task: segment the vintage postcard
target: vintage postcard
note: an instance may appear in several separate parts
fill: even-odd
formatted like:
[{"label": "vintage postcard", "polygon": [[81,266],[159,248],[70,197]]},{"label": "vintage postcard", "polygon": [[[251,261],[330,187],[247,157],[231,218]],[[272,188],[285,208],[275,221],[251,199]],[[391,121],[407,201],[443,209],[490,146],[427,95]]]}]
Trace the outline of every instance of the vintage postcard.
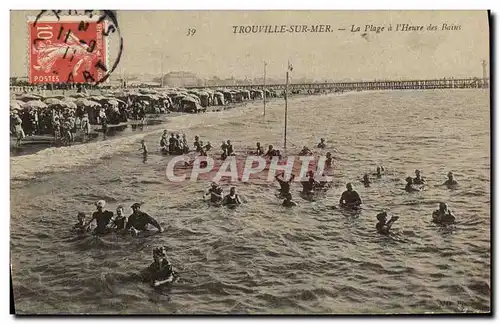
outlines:
[{"label": "vintage postcard", "polygon": [[491,280],[490,21],[489,11],[180,11],[62,10],[10,11],[10,262],[15,314],[422,314],[491,313]]}]

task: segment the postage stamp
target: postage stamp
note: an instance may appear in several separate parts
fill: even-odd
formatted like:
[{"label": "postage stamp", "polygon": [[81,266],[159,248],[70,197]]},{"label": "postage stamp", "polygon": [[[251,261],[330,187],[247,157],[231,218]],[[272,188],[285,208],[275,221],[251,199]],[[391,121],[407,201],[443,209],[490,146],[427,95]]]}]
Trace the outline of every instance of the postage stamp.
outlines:
[{"label": "postage stamp", "polygon": [[31,83],[78,83],[93,82],[103,77],[107,59],[107,48],[104,33],[106,25],[104,21],[100,22],[96,20],[88,19],[88,17],[68,16],[59,18],[59,20],[53,18],[41,20],[32,19],[28,21],[29,35],[29,79]]}]

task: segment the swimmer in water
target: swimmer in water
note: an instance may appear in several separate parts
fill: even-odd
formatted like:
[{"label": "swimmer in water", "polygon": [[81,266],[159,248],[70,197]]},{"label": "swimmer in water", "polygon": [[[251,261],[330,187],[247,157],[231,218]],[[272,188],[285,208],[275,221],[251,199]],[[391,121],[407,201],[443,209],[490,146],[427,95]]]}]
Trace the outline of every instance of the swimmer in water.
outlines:
[{"label": "swimmer in water", "polygon": [[377,167],[375,175],[378,177],[376,178],[381,178],[382,176],[382,167],[378,166]]},{"label": "swimmer in water", "polygon": [[261,145],[260,142],[257,142],[256,145],[256,151],[255,155],[256,155],[260,156],[264,154],[264,150]]},{"label": "swimmer in water", "polygon": [[392,216],[390,220],[388,222],[387,219],[387,212],[382,212],[376,215],[378,222],[376,225],[376,229],[379,234],[381,234],[388,235],[391,228],[393,224],[399,217],[397,216]]},{"label": "swimmer in water", "polygon": [[448,176],[448,180],[447,180],[442,184],[449,188],[453,188],[458,185],[458,182],[455,180],[453,172],[450,171],[447,176]]},{"label": "swimmer in water", "polygon": [[195,140],[193,144],[194,147],[196,152],[200,152],[199,151],[201,147],[199,139],[199,137],[197,134],[195,137]]},{"label": "swimmer in water", "polygon": [[174,154],[175,153],[175,149],[177,145],[177,141],[174,133],[171,133],[171,137],[169,139],[169,152],[170,154]]},{"label": "swimmer in water", "polygon": [[366,187],[370,187],[370,185],[372,182],[368,174],[366,172],[363,177],[363,180],[361,181],[364,185]]},{"label": "swimmer in water", "polygon": [[167,130],[164,130],[164,131],[161,138],[160,143],[160,149],[162,153],[164,153],[168,152],[168,135]]},{"label": "swimmer in water", "polygon": [[146,145],[144,140],[141,140],[141,147],[142,148],[138,149],[143,151],[143,156],[147,156],[148,154],[147,146]]},{"label": "swimmer in water", "polygon": [[358,208],[362,203],[361,199],[359,195],[353,188],[351,183],[347,183],[346,188],[347,190],[343,192],[340,198],[339,203],[340,206],[346,208]]},{"label": "swimmer in water", "polygon": [[157,287],[163,284],[167,283],[171,283],[177,279],[178,279],[178,274],[173,270],[172,266],[167,257],[165,247],[154,247],[153,250],[153,262],[146,270],[146,278],[151,282],[152,286]]},{"label": "swimmer in water", "polygon": [[304,146],[302,150],[299,152],[299,156],[304,156],[311,155],[313,154],[311,150],[306,146]]},{"label": "swimmer in water", "polygon": [[130,231],[134,235],[138,235],[139,231],[143,231],[147,230],[147,225],[150,224],[157,228],[159,233],[163,233],[163,229],[157,221],[152,217],[145,213],[140,210],[141,204],[135,203],[131,206],[133,213],[129,217],[125,228]]},{"label": "swimmer in water", "polygon": [[78,212],[77,217],[78,222],[73,226],[72,231],[79,234],[82,234],[87,232],[90,231],[90,227],[86,225],[85,218],[86,220],[86,216],[84,212]]},{"label": "swimmer in water", "polygon": [[432,215],[432,222],[440,224],[451,224],[455,222],[455,217],[452,212],[448,207],[446,203],[440,201],[439,205],[439,209],[434,211]]},{"label": "swimmer in water", "polygon": [[276,156],[281,157],[281,154],[279,150],[275,150],[272,144],[268,146],[268,150],[264,156],[265,157],[271,157]]},{"label": "swimmer in water", "polygon": [[205,152],[207,151],[210,151],[212,147],[211,143],[209,142],[211,141],[207,141],[207,143],[204,147],[203,145],[203,148]]},{"label": "swimmer in water", "polygon": [[238,194],[236,192],[236,188],[231,186],[229,194],[224,197],[222,205],[241,205],[241,201]]},{"label": "swimmer in water", "polygon": [[[202,168],[206,168],[208,164],[208,162],[205,158],[205,160],[201,160],[200,163],[200,167]],[[200,150],[199,155],[200,156],[206,157],[208,156],[203,146]]]},{"label": "swimmer in water", "polygon": [[177,133],[176,136],[176,146],[175,150],[177,155],[183,154],[184,152],[183,142],[180,136],[181,135]]},{"label": "swimmer in water", "polygon": [[189,152],[189,148],[186,136],[187,135],[183,133],[182,136],[182,144],[184,153],[188,153]]},{"label": "swimmer in water", "polygon": [[104,210],[105,204],[106,204],[104,200],[99,200],[96,204],[97,211],[92,214],[92,218],[84,226],[87,227],[95,220],[97,225],[94,231],[97,234],[105,234],[109,232],[109,225],[113,217],[113,212],[107,211],[109,210]]},{"label": "swimmer in water", "polygon": [[232,145],[230,140],[227,140],[226,149],[227,156],[234,156],[235,154],[233,149],[233,145]]},{"label": "swimmer in water", "polygon": [[324,149],[326,148],[326,145],[325,140],[326,139],[322,138],[320,139],[320,143],[318,143],[317,148]]},{"label": "swimmer in water", "polygon": [[325,166],[326,168],[330,168],[332,167],[334,163],[333,158],[330,152],[327,152],[326,155]]},{"label": "swimmer in water", "polygon": [[168,152],[169,144],[167,131],[165,130],[160,140],[160,148],[162,152]]},{"label": "swimmer in water", "polygon": [[314,172],[312,171],[308,171],[306,177],[307,175],[308,179],[304,181],[301,182],[303,189],[302,193],[305,194],[312,194],[314,193],[314,189],[319,186],[319,184],[314,178]]},{"label": "swimmer in water", "polygon": [[210,202],[216,204],[220,203],[223,199],[223,190],[217,183],[213,182],[207,192],[206,194],[205,192],[204,198],[204,200],[207,195],[210,195]]},{"label": "swimmer in water", "polygon": [[124,207],[121,205],[119,205],[116,209],[116,216],[114,220],[113,219],[113,224],[116,230],[119,231],[124,230],[126,226],[127,220],[126,216],[124,214]]},{"label": "swimmer in water", "polygon": [[297,206],[297,203],[293,201],[292,202],[292,197],[291,193],[287,193],[284,198],[286,198],[285,199],[282,204],[282,206],[287,207],[292,207]]},{"label": "swimmer in water", "polygon": [[[292,174],[289,180],[285,180],[284,178],[285,174],[284,170],[281,174],[277,174],[275,177],[275,178],[278,182],[280,186],[280,191],[279,189],[280,195],[280,197],[286,197],[287,194],[290,193],[290,185],[294,179],[296,175]],[[280,180],[280,176],[282,177]]]},{"label": "swimmer in water", "polygon": [[411,192],[418,192],[421,190],[418,188],[414,187],[413,183],[413,179],[411,177],[407,177],[406,180],[407,183],[404,189],[406,191],[410,193]]},{"label": "swimmer in water", "polygon": [[418,185],[424,185],[426,181],[425,180],[422,176],[421,178],[421,171],[417,169],[416,171],[415,169],[415,178],[413,180],[413,184]]},{"label": "swimmer in water", "polygon": [[221,157],[222,160],[225,160],[227,157],[228,156],[227,151],[227,146],[226,142],[223,141],[221,145],[222,152]]}]

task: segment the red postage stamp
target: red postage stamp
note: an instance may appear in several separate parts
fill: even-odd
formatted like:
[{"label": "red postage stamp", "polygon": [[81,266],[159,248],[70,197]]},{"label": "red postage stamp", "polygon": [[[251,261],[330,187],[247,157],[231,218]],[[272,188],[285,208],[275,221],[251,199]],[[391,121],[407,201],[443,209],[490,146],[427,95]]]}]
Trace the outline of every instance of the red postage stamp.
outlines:
[{"label": "red postage stamp", "polygon": [[50,21],[28,21],[29,39],[29,79],[31,83],[91,83],[101,79],[106,74],[106,65],[107,51],[104,34],[105,22],[82,20],[74,16],[67,20],[61,19],[54,19]]}]

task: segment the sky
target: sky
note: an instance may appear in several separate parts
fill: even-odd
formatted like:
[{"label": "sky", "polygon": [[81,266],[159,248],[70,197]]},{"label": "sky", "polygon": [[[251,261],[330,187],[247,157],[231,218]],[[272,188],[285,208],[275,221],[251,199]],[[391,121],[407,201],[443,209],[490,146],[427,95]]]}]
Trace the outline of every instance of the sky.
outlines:
[{"label": "sky", "polygon": [[[113,76],[145,74],[158,75],[172,71],[190,71],[203,78],[215,76],[222,78],[234,77],[240,79],[262,77],[265,60],[267,77],[284,78],[288,60],[294,66],[292,77],[303,77],[321,80],[426,79],[430,78],[482,76],[481,60],[489,61],[489,31],[487,11],[135,11],[118,11],[118,26],[125,46],[118,66]],[[26,76],[28,51],[27,17],[36,15],[37,11],[11,11],[11,76]],[[267,33],[245,34],[233,33],[233,26],[260,25],[308,25],[330,25],[333,31],[326,33]],[[387,31],[389,24],[395,29],[397,24],[406,24],[425,27],[423,31]],[[117,37],[110,38],[110,63],[116,59]],[[385,28],[379,33],[370,30],[365,33],[366,24]],[[442,30],[442,24],[460,26],[460,30]],[[430,23],[438,28],[434,31],[426,30]],[[351,32],[352,25],[360,27],[360,32]],[[188,29],[197,29],[193,36],[188,36]]]}]

